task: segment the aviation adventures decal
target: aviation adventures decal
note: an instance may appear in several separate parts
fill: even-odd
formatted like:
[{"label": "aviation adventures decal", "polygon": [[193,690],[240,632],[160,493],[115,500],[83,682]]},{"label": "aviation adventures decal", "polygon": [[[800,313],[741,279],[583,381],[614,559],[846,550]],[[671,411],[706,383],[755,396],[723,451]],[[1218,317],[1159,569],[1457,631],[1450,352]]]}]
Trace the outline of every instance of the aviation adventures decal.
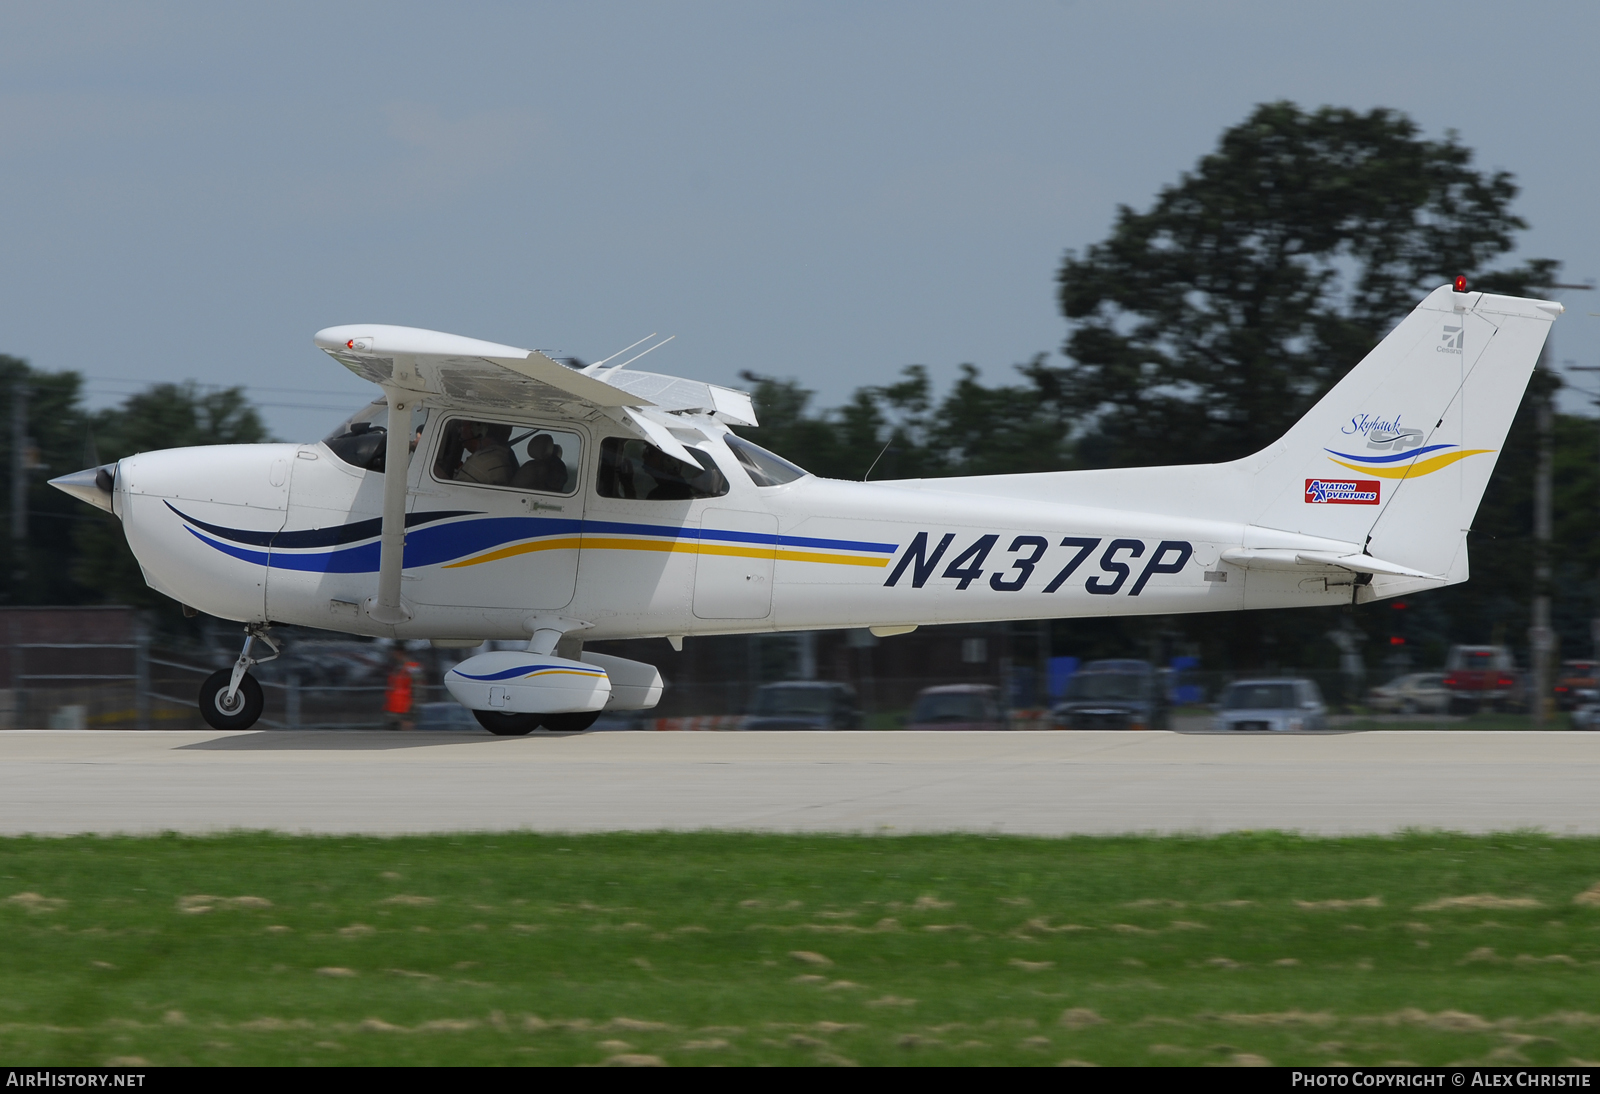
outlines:
[{"label": "aviation adventures decal", "polygon": [[1305,502],[1312,504],[1353,504],[1374,505],[1379,504],[1381,488],[1378,480],[1314,479],[1305,480]]},{"label": "aviation adventures decal", "polygon": [[[1409,479],[1428,475],[1475,455],[1493,453],[1494,449],[1466,449],[1454,444],[1423,445],[1425,434],[1421,428],[1403,426],[1400,414],[1388,419],[1380,415],[1358,414],[1339,430],[1345,435],[1365,438],[1367,451],[1355,453],[1326,448],[1330,461],[1350,470],[1387,479]],[[1308,502],[1315,500],[1309,494],[1312,480],[1307,480]]]}]

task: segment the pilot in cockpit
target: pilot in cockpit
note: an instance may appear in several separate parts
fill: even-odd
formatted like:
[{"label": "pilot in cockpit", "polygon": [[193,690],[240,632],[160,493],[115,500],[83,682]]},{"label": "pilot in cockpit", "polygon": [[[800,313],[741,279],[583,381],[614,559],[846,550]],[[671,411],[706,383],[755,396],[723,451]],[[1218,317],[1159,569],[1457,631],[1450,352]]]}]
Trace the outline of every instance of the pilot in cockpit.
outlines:
[{"label": "pilot in cockpit", "polygon": [[462,422],[461,427],[462,446],[470,453],[453,475],[454,480],[501,486],[509,485],[518,467],[517,461],[508,444],[512,427],[507,424],[476,422]]}]

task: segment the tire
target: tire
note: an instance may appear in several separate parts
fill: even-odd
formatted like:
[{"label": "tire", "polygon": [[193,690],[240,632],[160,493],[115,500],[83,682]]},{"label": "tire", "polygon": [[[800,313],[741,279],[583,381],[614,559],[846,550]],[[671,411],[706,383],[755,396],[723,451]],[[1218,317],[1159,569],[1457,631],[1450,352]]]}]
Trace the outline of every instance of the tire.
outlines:
[{"label": "tire", "polygon": [[600,714],[599,710],[593,711],[556,714],[546,714],[538,716],[541,723],[549,731],[562,733],[577,733],[585,731],[597,721]]},{"label": "tire", "polygon": [[549,717],[527,713],[508,713],[495,711],[473,710],[473,714],[479,724],[493,734],[499,736],[522,736],[530,733],[539,727],[542,717]]},{"label": "tire", "polygon": [[1418,713],[1418,708],[1416,703],[1410,700],[1406,700],[1401,705],[1399,712],[1400,714],[1410,716]]},{"label": "tire", "polygon": [[231,709],[224,706],[223,701],[232,678],[232,669],[223,669],[206,678],[199,691],[198,704],[202,717],[213,728],[219,730],[244,730],[254,726],[264,709],[264,695],[259,683],[247,673],[241,679],[239,688],[235,695],[235,706]]}]

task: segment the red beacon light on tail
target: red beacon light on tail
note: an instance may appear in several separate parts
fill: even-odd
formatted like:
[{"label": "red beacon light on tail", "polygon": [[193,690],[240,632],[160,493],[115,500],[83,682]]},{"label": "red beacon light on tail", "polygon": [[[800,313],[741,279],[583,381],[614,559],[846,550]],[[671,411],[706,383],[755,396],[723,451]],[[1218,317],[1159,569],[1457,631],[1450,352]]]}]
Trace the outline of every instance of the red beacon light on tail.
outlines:
[{"label": "red beacon light on tail", "polygon": [[1463,293],[1467,292],[1467,278],[1463,275],[1455,277],[1454,284],[1454,292],[1459,293]]}]

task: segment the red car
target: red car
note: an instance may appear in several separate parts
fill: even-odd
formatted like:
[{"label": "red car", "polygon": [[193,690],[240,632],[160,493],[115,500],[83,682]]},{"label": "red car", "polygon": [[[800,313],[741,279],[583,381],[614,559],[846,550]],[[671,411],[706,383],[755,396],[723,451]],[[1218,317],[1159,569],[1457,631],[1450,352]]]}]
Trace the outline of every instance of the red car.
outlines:
[{"label": "red car", "polygon": [[1503,646],[1473,646],[1460,645],[1451,647],[1442,684],[1450,692],[1449,713],[1470,714],[1482,709],[1506,710],[1517,705],[1522,701],[1522,682],[1509,649]]}]

